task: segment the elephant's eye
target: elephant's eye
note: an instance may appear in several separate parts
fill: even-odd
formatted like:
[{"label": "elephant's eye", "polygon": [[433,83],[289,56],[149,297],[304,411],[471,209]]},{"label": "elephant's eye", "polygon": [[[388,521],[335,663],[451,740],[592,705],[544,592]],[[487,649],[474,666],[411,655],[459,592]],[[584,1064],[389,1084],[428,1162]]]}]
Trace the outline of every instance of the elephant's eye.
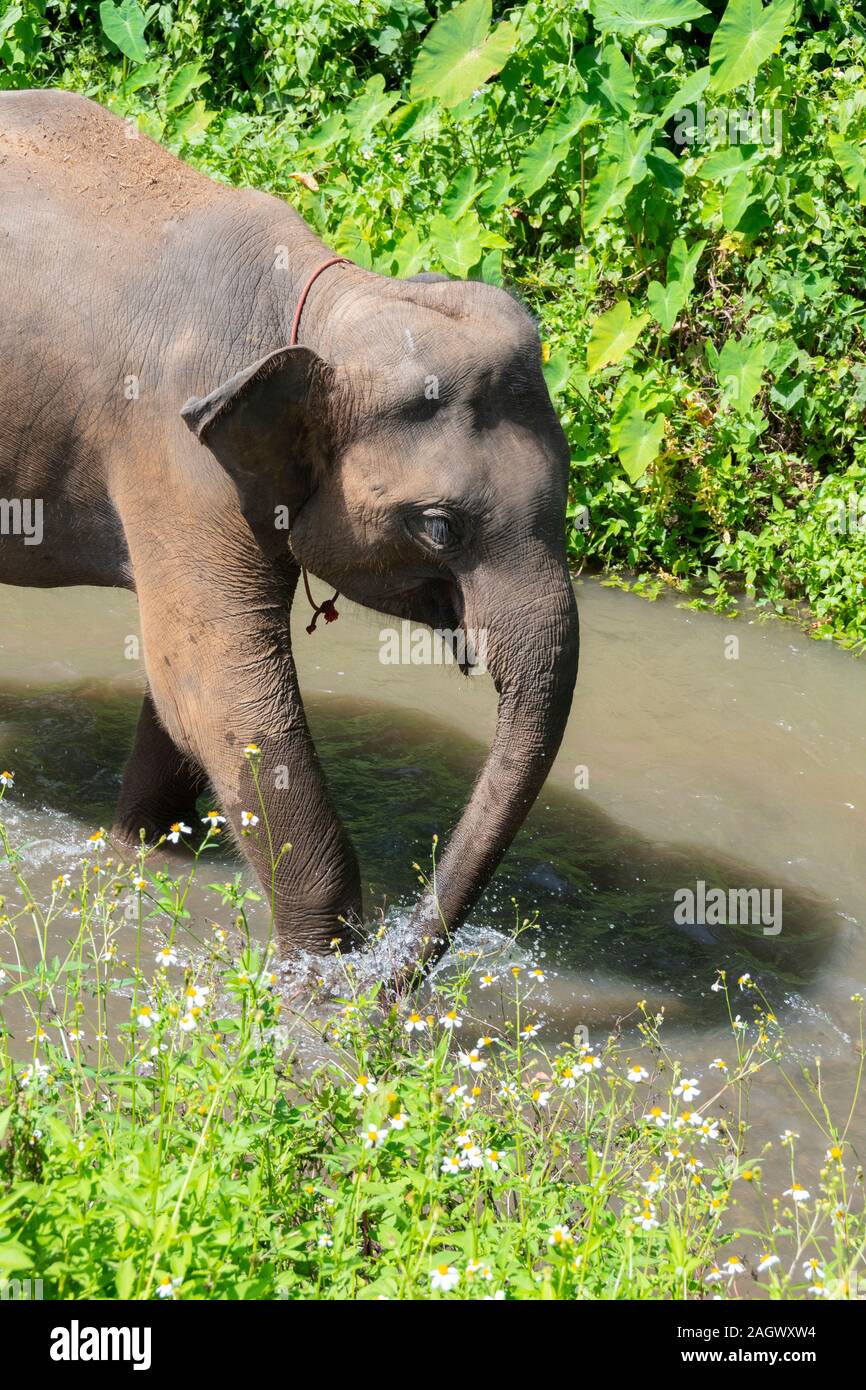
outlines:
[{"label": "elephant's eye", "polygon": [[439,549],[444,548],[451,544],[455,538],[455,532],[450,518],[443,512],[430,509],[416,517],[413,528],[418,536],[427,544]]},{"label": "elephant's eye", "polygon": [[450,538],[450,527],[447,517],[434,515],[423,517],[423,530],[431,542],[439,546],[447,544]]}]

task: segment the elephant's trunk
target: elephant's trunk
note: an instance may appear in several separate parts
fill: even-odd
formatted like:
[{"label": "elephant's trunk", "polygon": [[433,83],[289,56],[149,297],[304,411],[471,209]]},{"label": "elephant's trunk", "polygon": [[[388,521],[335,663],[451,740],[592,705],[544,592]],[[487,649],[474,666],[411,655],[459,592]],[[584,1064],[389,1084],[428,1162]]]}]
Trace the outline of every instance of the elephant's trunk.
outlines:
[{"label": "elephant's trunk", "polygon": [[[524,820],[548,774],[558,750],[568,718],[577,673],[579,642],[578,616],[573,590],[565,563],[545,548],[539,558],[521,555],[516,582],[475,572],[463,586],[466,626],[480,625],[486,637],[486,664],[500,696],[495,737],[469,801],[437,868],[434,891],[427,894],[410,918],[408,957],[399,974],[403,986],[442,956],[455,929],[465,920]],[[485,622],[482,615],[495,610],[497,617]]]}]

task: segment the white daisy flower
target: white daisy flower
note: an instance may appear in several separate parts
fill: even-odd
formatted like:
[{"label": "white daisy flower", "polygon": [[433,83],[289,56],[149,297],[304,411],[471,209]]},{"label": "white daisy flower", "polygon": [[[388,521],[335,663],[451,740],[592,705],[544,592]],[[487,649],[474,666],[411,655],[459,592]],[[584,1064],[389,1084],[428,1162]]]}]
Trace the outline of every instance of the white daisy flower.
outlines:
[{"label": "white daisy flower", "polygon": [[646,1232],[658,1227],[659,1223],[655,1217],[654,1210],[651,1204],[647,1203],[644,1207],[640,1215],[635,1217],[636,1224]]},{"label": "white daisy flower", "polygon": [[378,1148],[386,1139],[388,1134],[387,1130],[378,1128],[376,1125],[370,1124],[362,1134],[364,1141],[364,1149]]},{"label": "white daisy flower", "polygon": [[155,952],[155,958],[158,965],[164,967],[178,964],[178,956],[173,946],[165,945]]},{"label": "white daisy flower", "polygon": [[169,842],[174,844],[178,844],[182,835],[190,835],[192,832],[191,827],[182,822],[176,822],[171,825],[167,833],[166,837]]},{"label": "white daisy flower", "polygon": [[159,1022],[159,1015],[149,1005],[143,1005],[138,1009],[137,1020],[138,1027],[148,1029]]},{"label": "white daisy flower", "polygon": [[765,1272],[780,1262],[780,1257],[771,1253],[764,1253],[757,1266],[757,1272],[761,1273]]},{"label": "white daisy flower", "polygon": [[698,1079],[692,1079],[685,1079],[673,1088],[673,1095],[682,1096],[684,1101],[689,1102],[701,1093],[698,1083]]},{"label": "white daisy flower", "polygon": [[481,1058],[477,1050],[473,1050],[469,1052],[460,1052],[458,1055],[458,1062],[462,1065],[468,1067],[474,1073],[479,1073],[484,1070],[487,1064],[485,1060]]},{"label": "white daisy flower", "polygon": [[663,1127],[670,1119],[670,1114],[658,1106],[654,1106],[647,1111],[644,1117],[646,1121],[659,1127]]},{"label": "white daisy flower", "polygon": [[445,1264],[440,1264],[430,1271],[430,1280],[431,1290],[436,1291],[449,1292],[460,1282],[460,1273],[455,1267]]},{"label": "white daisy flower", "polygon": [[801,1203],[809,1200],[810,1194],[808,1190],[802,1185],[795,1182],[790,1189],[787,1189],[782,1195],[790,1197],[796,1203]]},{"label": "white daisy flower", "polygon": [[365,1073],[360,1072],[354,1084],[353,1093],[353,1097],[357,1099],[367,1094],[375,1094],[376,1088],[376,1083],[375,1078]]},{"label": "white daisy flower", "polygon": [[456,1009],[451,1009],[439,1017],[439,1022],[441,1026],[451,1029],[462,1027],[463,1020]]},{"label": "white daisy flower", "polygon": [[627,1079],[632,1082],[636,1083],[648,1080],[649,1074],[644,1067],[638,1064],[631,1064],[627,1071]]},{"label": "white daisy flower", "polygon": [[426,1029],[428,1025],[423,1017],[415,1011],[409,1015],[404,1024],[405,1031],[410,1034],[413,1032],[423,1033]]},{"label": "white daisy flower", "polygon": [[253,813],[246,810],[242,810],[241,815],[241,822],[242,828],[251,828],[259,825],[259,817]]},{"label": "white daisy flower", "polygon": [[564,1224],[558,1223],[552,1227],[548,1237],[548,1246],[556,1248],[560,1248],[568,1245],[573,1244],[574,1238],[568,1227]]}]

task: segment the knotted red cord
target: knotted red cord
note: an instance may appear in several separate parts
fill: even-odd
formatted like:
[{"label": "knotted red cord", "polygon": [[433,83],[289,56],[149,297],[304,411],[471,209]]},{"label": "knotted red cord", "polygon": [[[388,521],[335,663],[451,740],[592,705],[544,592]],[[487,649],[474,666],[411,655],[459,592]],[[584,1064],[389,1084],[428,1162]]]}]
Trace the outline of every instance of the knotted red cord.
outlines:
[{"label": "knotted red cord", "polygon": [[[304,285],[299,296],[290,331],[289,346],[294,348],[298,343],[298,334],[302,312],[312,285],[321,274],[330,267],[337,264],[352,264],[346,258],[339,256],[332,256],[319,265],[310,275]],[[331,623],[340,616],[334,604],[340,593],[336,590],[334,595],[320,604],[316,604],[311,593],[306,568],[302,566],[302,575],[307,597],[313,610],[313,619],[306,629],[309,635],[315,631],[319,615],[323,616],[326,623]]]}]

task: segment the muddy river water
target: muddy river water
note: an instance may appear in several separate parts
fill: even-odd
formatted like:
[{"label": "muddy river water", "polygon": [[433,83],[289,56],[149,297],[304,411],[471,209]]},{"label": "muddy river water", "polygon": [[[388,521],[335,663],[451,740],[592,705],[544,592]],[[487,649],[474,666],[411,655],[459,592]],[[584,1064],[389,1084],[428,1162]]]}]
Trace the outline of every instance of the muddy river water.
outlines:
[{"label": "muddy river water", "polygon": [[[550,779],[506,861],[474,914],[469,932],[508,931],[516,909],[540,914],[534,954],[548,967],[547,1029],[554,1039],[583,1026],[597,1039],[640,998],[666,1007],[668,1041],[698,1075],[715,1056],[731,1053],[721,996],[710,991],[717,967],[749,972],[763,986],[804,1066],[821,1056],[831,1105],[847,1114],[857,1062],[853,993],[866,985],[866,665],[828,644],[810,642],[791,623],[693,613],[666,599],[652,604],[592,580],[577,584],[582,623],[581,675],[568,731]],[[466,679],[451,667],[383,664],[381,633],[389,621],[344,603],[340,621],[308,638],[298,604],[295,645],[309,718],[336,801],[357,848],[370,901],[398,914],[416,895],[413,861],[429,862],[431,837],[452,825],[484,755],[495,718],[495,695],[486,677]],[[17,842],[27,841],[26,876],[37,890],[80,862],[90,831],[110,823],[123,762],[131,744],[143,683],[143,665],[135,657],[136,603],[128,594],[90,589],[34,591],[0,588],[0,765],[15,769],[17,788],[3,810]],[[759,889],[780,908],[773,922],[715,922],[699,903],[713,889]],[[791,1122],[789,1095],[780,1079],[761,1075],[758,1121],[770,1137]],[[192,910],[208,911],[204,894]]]}]

